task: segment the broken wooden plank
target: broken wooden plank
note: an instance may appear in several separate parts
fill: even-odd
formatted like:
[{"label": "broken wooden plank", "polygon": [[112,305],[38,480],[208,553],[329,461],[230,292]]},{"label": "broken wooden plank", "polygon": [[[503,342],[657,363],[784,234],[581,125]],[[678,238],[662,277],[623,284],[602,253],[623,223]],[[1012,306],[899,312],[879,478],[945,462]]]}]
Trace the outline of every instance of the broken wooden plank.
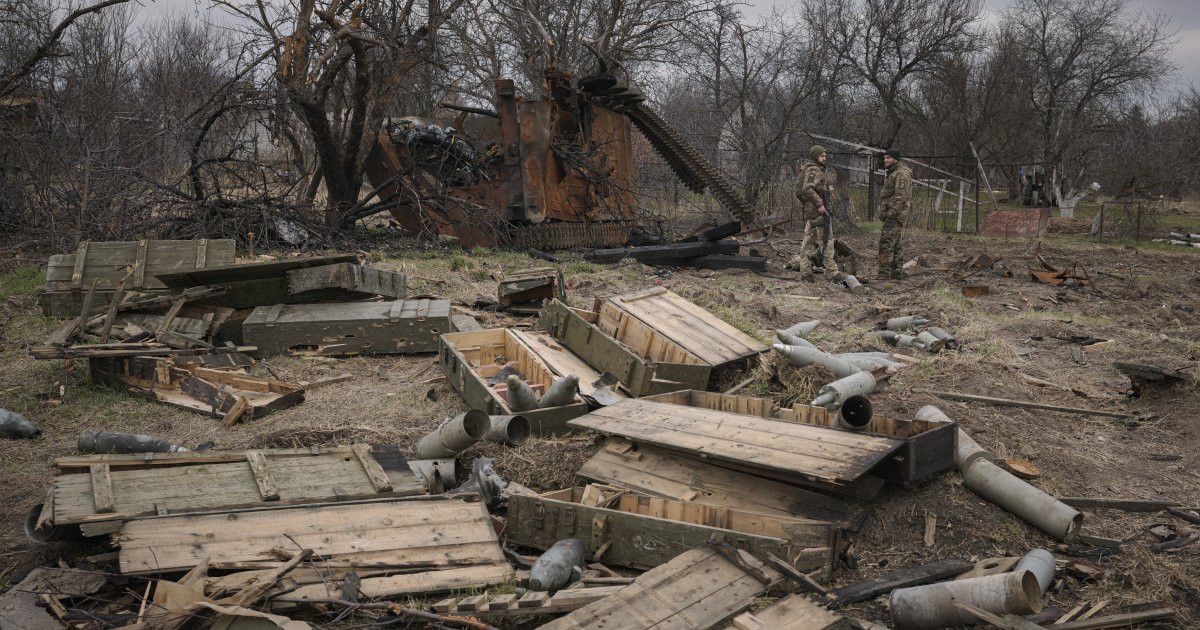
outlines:
[{"label": "broken wooden plank", "polygon": [[265,456],[260,451],[248,451],[246,454],[246,459],[250,467],[251,472],[259,489],[260,495],[263,501],[278,501],[280,497],[275,481],[268,468]]},{"label": "broken wooden plank", "polygon": [[45,360],[79,358],[160,357],[187,354],[195,355],[229,353],[254,353],[258,348],[251,346],[217,347],[212,349],[196,348],[183,350],[155,343],[121,343],[119,344],[100,344],[76,346],[63,348],[51,347],[32,348],[28,353],[31,358]]},{"label": "broken wooden plank", "polygon": [[380,493],[392,491],[392,484],[386,473],[381,466],[372,455],[370,446],[366,444],[357,444],[352,447],[354,453],[375,490]]},{"label": "broken wooden plank", "polygon": [[739,630],[829,630],[839,626],[843,621],[841,617],[819,606],[804,596],[793,594],[778,600],[769,606],[752,614],[745,613],[733,619],[731,628]]},{"label": "broken wooden plank", "polygon": [[1181,504],[1173,500],[1151,499],[1120,499],[1105,497],[1055,497],[1073,508],[1101,508],[1113,510],[1123,510],[1129,512],[1155,512],[1175,507]]},{"label": "broken wooden plank", "polygon": [[[120,568],[124,574],[140,574],[187,569],[208,558],[213,568],[236,569],[276,568],[280,563],[278,550],[310,549],[330,566],[355,567],[419,566],[430,569],[480,565],[507,565],[484,504],[448,498],[439,500],[400,500],[316,508],[301,506],[228,514],[170,516],[126,522],[121,532]],[[371,579],[362,579],[360,587],[365,596],[373,597]]]},{"label": "broken wooden plank", "polygon": [[1077,621],[1069,621],[1049,626],[1055,630],[1099,630],[1107,628],[1122,628],[1149,621],[1172,619],[1176,617],[1176,610],[1164,607],[1142,611],[1118,614]]},{"label": "broken wooden plank", "polygon": [[1008,406],[1021,408],[1054,411],[1065,413],[1120,418],[1126,419],[1135,417],[1131,414],[1091,409],[1068,407],[1021,401],[953,392],[937,391],[922,389],[914,389],[913,392],[929,394],[944,399],[972,402],[979,402],[1001,406]]},{"label": "broken wooden plank", "polygon": [[97,464],[90,467],[90,478],[95,512],[100,514],[111,513],[115,511],[113,488],[109,465],[103,464]]},{"label": "broken wooden plank", "polygon": [[869,600],[897,589],[926,584],[952,577],[972,569],[975,565],[970,562],[959,559],[936,560],[922,565],[910,567],[878,576],[831,592],[836,600],[828,607],[835,608],[857,602]]},{"label": "broken wooden plank", "polygon": [[311,382],[301,381],[298,384],[305,388],[306,392],[314,389],[353,380],[354,376],[349,373],[344,373],[336,376],[326,377]]},{"label": "broken wooden plank", "polygon": [[103,322],[100,333],[101,342],[107,342],[110,336],[112,327],[115,321],[118,310],[125,297],[125,286],[132,276],[132,270],[126,276],[119,281],[109,303],[109,307]]},{"label": "broken wooden plank", "polygon": [[[564,630],[604,628],[654,628],[658,630],[705,630],[716,626],[732,615],[748,607],[756,597],[769,587],[711,549],[694,549],[681,554],[669,562],[647,572],[614,594],[542,626],[542,630]],[[772,584],[783,579],[779,573],[745,553],[738,551],[738,558],[742,565],[765,574]]]},{"label": "broken wooden plank", "polygon": [[613,263],[628,259],[636,260],[649,265],[663,264],[670,265],[686,259],[713,254],[736,254],[740,248],[740,243],[732,240],[720,240],[711,242],[679,243],[667,245],[624,248],[596,249],[585,255],[588,260],[599,263]]},{"label": "broken wooden plank", "polygon": [[334,289],[339,289],[357,296],[372,295],[393,299],[393,300],[406,298],[405,278],[403,274],[370,267],[366,267],[351,263],[337,263],[286,271],[288,292],[292,295],[303,295],[310,292]]}]

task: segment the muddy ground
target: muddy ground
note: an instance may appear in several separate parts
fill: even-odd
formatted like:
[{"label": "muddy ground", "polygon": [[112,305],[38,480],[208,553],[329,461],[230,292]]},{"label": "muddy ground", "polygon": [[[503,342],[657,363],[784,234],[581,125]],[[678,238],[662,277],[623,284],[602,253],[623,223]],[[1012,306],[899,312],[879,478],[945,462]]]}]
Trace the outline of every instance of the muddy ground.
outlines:
[{"label": "muddy ground", "polygon": [[[589,306],[597,296],[662,285],[708,308],[736,326],[768,339],[768,330],[815,318],[824,322],[812,340],[827,351],[861,350],[873,342],[866,333],[879,316],[849,323],[872,306],[894,315],[922,314],[954,333],[964,349],[932,356],[894,376],[891,387],[873,397],[877,413],[910,418],[923,405],[936,403],[996,455],[1029,459],[1042,473],[1033,484],[1054,495],[1172,500],[1200,507],[1200,398],[1197,386],[1150,387],[1136,400],[1126,396],[1131,381],[1112,366],[1118,360],[1195,370],[1200,353],[1200,255],[1162,248],[1092,243],[1083,238],[1053,235],[1037,249],[1048,263],[1092,279],[1090,288],[1058,288],[1030,281],[1034,243],[932,233],[912,240],[910,252],[920,247],[922,265],[903,281],[873,281],[864,296],[825,282],[806,283],[779,266],[798,245],[785,234],[753,246],[772,256],[771,272],[666,270],[632,264],[593,266],[568,253],[563,264],[573,306]],[[361,441],[396,443],[405,449],[464,404],[447,385],[424,383],[439,372],[432,356],[348,359],[268,358],[256,369],[293,382],[350,372],[356,380],[311,391],[304,404],[228,430],[206,417],[143,401],[89,385],[86,365],[28,359],[27,348],[40,343],[57,322],[39,315],[35,289],[17,284],[11,271],[0,318],[0,405],[31,417],[46,433],[37,441],[0,441],[0,585],[17,581],[30,567],[98,552],[100,545],[30,544],[21,530],[26,511],[41,502],[51,482],[53,458],[73,453],[79,430],[98,429],[153,433],[189,447],[211,439],[221,448],[333,445]],[[966,490],[958,473],[951,472],[915,488],[887,487],[861,531],[850,537],[849,566],[840,565],[833,585],[844,585],[897,568],[941,558],[977,559],[1018,554],[1056,542]],[[1085,601],[1110,601],[1107,610],[1159,601],[1180,611],[1175,628],[1200,628],[1200,544],[1167,553],[1150,553],[1148,526],[1164,522],[1184,533],[1193,528],[1170,515],[1094,510],[1085,515],[1088,533],[1125,540],[1120,553],[1099,560],[1110,571],[1102,580],[1084,584],[1071,577],[1045,603],[1068,610]],[[372,265],[409,273],[409,294],[439,295],[469,306],[496,296],[494,274],[546,264],[512,252],[449,252],[391,247],[370,252]],[[540,491],[582,482],[573,473],[596,448],[591,436],[552,440],[536,439],[516,449],[482,445],[464,454],[496,457],[502,474]],[[773,397],[781,403],[807,401],[828,377],[815,368],[796,370],[769,355],[754,369],[755,380],[740,393]],[[918,389],[948,390],[1069,406],[1142,414],[1136,421],[940,400]],[[1014,278],[979,272],[964,280],[958,264],[982,252],[1002,259]],[[1078,335],[1112,340],[1072,356],[1072,344],[1052,338]],[[888,614],[878,601],[849,609],[855,614],[884,624]],[[991,295],[969,299],[960,290],[964,283],[988,285]],[[936,515],[936,537],[931,548],[923,543],[926,513]],[[872,236],[868,231],[847,239],[859,252],[870,251]],[[860,276],[875,276],[873,256],[862,255]],[[1021,375],[1055,384],[1035,386]]]}]

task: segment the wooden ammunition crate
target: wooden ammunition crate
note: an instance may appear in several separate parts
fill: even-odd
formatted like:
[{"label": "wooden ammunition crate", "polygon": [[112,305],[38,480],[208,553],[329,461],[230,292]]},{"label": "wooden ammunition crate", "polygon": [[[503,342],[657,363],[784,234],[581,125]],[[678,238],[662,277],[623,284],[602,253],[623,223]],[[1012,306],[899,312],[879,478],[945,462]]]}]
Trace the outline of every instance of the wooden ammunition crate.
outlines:
[{"label": "wooden ammunition crate", "polygon": [[168,287],[181,289],[199,286],[218,286],[226,288],[225,293],[200,299],[196,303],[240,309],[249,309],[277,304],[353,299],[358,297],[339,287],[308,291],[298,296],[289,292],[288,273],[295,270],[345,263],[353,263],[358,259],[354,253],[333,255],[206,268],[202,270],[158,274],[158,280]]},{"label": "wooden ammunition crate", "polygon": [[164,291],[167,287],[156,275],[231,265],[235,262],[235,242],[228,239],[201,239],[197,240],[153,240],[80,243],[76,253],[51,256],[47,265],[45,286],[41,301],[44,313],[56,317],[70,317],[79,315],[83,297],[95,280],[96,286],[93,309],[109,304],[118,284],[125,280],[123,290],[150,293]]},{"label": "wooden ammunition crate", "polygon": [[[598,313],[571,308],[557,299],[545,304],[539,322],[540,327],[546,330],[565,346],[599,371],[613,374],[632,395],[639,396],[706,387],[713,368],[681,346],[651,329],[640,329],[636,332],[644,342],[639,344],[640,352],[614,338],[595,325],[599,317]],[[633,331],[632,325],[625,332]]]},{"label": "wooden ammunition crate", "polygon": [[439,336],[452,330],[450,320],[450,302],[446,300],[398,300],[391,302],[362,302],[291,305],[282,304],[256,308],[242,325],[242,335],[247,344],[257,346],[260,353],[335,356],[372,354],[408,354],[437,352]]},{"label": "wooden ammunition crate", "polygon": [[[511,329],[490,329],[481,331],[442,334],[439,359],[442,369],[453,389],[474,409],[480,409],[492,415],[511,415],[516,413],[509,408],[506,401],[507,391],[504,383],[489,384],[488,380],[495,375],[506,365],[513,365],[520,375],[539,395],[557,379],[573,374],[579,377],[581,391],[586,394],[600,376],[581,360],[560,347],[556,348],[543,342],[546,338]],[[577,394],[570,405],[518,412],[528,419],[535,434],[550,435],[570,432],[565,422],[588,413],[588,404]]]},{"label": "wooden ammunition crate", "polygon": [[545,299],[565,299],[565,283],[561,269],[551,267],[516,271],[506,275],[499,281],[498,288],[499,309],[506,310],[536,313]]},{"label": "wooden ammunition crate", "polygon": [[[876,414],[862,431],[846,432],[903,439],[904,443],[893,455],[872,470],[872,474],[891,481],[908,482],[922,481],[954,467],[956,424],[914,420],[895,419]],[[821,407],[799,404],[784,409],[768,399],[691,390],[648,396],[647,400],[775,419],[837,429],[836,414]]]},{"label": "wooden ammunition crate", "polygon": [[132,393],[173,406],[221,418],[229,425],[241,419],[259,418],[275,410],[291,407],[304,401],[304,389],[299,385],[206,366],[207,362],[218,366],[223,360],[208,362],[193,358],[176,360],[165,357],[94,357],[89,359],[92,382],[118,390]]},{"label": "wooden ammunition crate", "polygon": [[647,569],[663,564],[689,549],[705,546],[709,539],[721,539],[764,560],[769,554],[795,561],[793,566],[802,571],[825,570],[828,575],[836,548],[838,528],[830,523],[799,518],[754,514],[693,503],[688,504],[627,495],[602,507],[580,504],[584,488],[570,488],[538,496],[514,495],[508,499],[507,526],[504,533],[509,542],[546,550],[561,539],[576,538],[584,544],[586,557],[610,565]]}]

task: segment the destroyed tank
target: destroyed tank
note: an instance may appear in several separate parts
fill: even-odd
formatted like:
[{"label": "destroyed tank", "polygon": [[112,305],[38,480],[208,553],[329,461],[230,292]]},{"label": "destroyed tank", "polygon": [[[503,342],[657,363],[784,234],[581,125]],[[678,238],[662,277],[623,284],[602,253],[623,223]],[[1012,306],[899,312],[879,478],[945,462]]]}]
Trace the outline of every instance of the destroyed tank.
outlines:
[{"label": "destroyed tank", "polygon": [[393,121],[381,133],[366,163],[366,176],[401,228],[410,234],[468,246],[506,246],[554,249],[581,246],[599,247],[625,244],[635,226],[637,213],[632,128],[636,127],[691,191],[712,193],[735,218],[748,225],[753,218],[731,183],[646,104],[643,94],[608,73],[598,73],[576,81],[572,74],[551,69],[544,76],[549,99],[518,99],[513,80],[497,79],[495,109],[445,105],[462,111],[453,122],[408,117]]}]

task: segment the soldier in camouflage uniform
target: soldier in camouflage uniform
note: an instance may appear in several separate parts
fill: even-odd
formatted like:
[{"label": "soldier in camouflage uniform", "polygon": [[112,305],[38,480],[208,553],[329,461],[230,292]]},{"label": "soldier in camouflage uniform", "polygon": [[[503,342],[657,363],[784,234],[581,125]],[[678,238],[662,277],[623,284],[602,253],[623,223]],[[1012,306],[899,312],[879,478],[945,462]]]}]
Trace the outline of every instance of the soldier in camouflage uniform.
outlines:
[{"label": "soldier in camouflage uniform", "polygon": [[880,275],[899,279],[903,277],[902,235],[904,224],[910,211],[912,192],[912,174],[910,168],[899,160],[900,154],[898,150],[888,149],[883,159],[887,173],[880,197],[880,218],[883,223],[880,239],[878,259]]},{"label": "soldier in camouflage uniform", "polygon": [[821,251],[825,274],[837,274],[837,266],[833,259],[833,248],[831,243],[821,247],[829,236],[825,234],[827,208],[825,204],[831,193],[831,186],[826,173],[827,151],[821,146],[817,145],[810,148],[810,159],[805,164],[802,171],[802,185],[796,196],[802,201],[802,217],[805,221],[803,238],[800,252],[792,260],[789,266],[807,278],[814,278],[813,260]]}]

